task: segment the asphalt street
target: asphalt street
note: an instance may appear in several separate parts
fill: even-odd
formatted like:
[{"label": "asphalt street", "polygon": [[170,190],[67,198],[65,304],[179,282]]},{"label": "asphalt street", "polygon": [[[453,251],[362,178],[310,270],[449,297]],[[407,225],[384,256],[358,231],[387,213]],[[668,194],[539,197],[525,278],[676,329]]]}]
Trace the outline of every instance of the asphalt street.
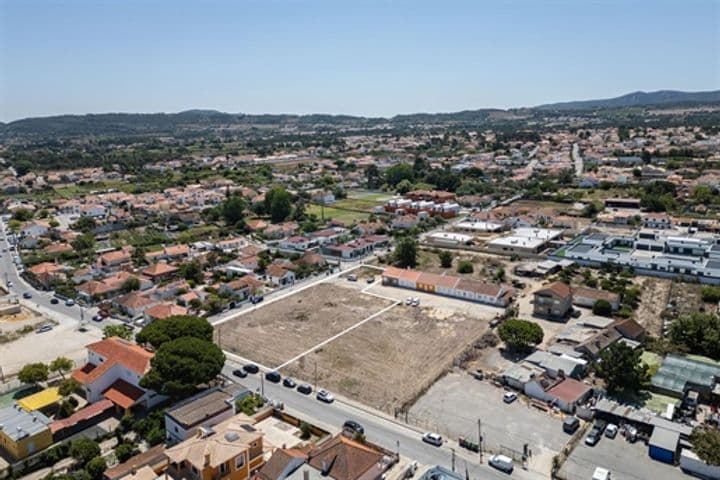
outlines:
[{"label": "asphalt street", "polygon": [[[452,467],[453,449],[456,454],[456,470],[464,477],[466,465],[471,479],[507,479],[508,475],[487,465],[488,455],[483,455],[483,465],[478,464],[478,454],[462,449],[453,441],[446,441],[441,448],[429,445],[421,441],[422,432],[371,408],[338,398],[331,404],[322,403],[315,398],[315,393],[305,396],[294,390],[261,379],[261,374],[250,375],[242,380],[233,376],[232,371],[240,367],[241,363],[234,360],[227,360],[223,375],[253,391],[261,391],[272,401],[282,402],[287,410],[303,417],[332,433],[339,432],[344,422],[349,419],[357,421],[365,428],[366,436],[368,440],[392,451],[398,451],[403,456],[427,465],[440,465],[448,468]],[[549,472],[545,474],[524,470],[517,466],[511,476],[520,479],[533,479],[548,478]]]}]

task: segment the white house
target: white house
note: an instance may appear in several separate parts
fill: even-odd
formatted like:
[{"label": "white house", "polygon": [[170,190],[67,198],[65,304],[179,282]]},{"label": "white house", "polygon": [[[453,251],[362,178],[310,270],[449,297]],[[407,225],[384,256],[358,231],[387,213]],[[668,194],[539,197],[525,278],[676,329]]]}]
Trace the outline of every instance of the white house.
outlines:
[{"label": "white house", "polygon": [[146,390],[140,387],[140,380],[150,368],[150,363],[154,354],[131,342],[118,337],[111,337],[87,346],[88,356],[87,364],[72,373],[72,377],[82,384],[87,402],[94,403],[105,398],[126,411],[136,406],[148,409],[166,399],[152,390]]}]

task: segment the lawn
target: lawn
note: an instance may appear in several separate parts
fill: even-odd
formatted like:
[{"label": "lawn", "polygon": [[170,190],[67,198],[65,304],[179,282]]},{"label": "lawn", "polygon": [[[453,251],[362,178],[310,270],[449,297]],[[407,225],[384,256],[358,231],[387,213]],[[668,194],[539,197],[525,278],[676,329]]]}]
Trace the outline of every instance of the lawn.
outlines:
[{"label": "lawn", "polygon": [[[328,206],[324,206],[324,219],[331,219],[340,221],[346,224],[357,223],[355,222],[366,220],[370,214],[353,211],[343,210]],[[305,211],[309,214],[313,214],[320,218],[321,218],[321,206],[317,205],[309,205]]]}]

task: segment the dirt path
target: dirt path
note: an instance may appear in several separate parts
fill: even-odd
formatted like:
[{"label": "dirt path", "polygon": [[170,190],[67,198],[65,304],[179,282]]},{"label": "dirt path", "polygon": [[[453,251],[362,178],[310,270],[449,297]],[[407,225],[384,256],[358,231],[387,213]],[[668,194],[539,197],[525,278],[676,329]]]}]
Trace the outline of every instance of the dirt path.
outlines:
[{"label": "dirt path", "polygon": [[667,304],[672,284],[672,280],[653,278],[645,278],[639,285],[642,292],[640,304],[636,312],[636,320],[645,327],[649,334],[658,337],[662,336],[663,321],[661,315]]}]

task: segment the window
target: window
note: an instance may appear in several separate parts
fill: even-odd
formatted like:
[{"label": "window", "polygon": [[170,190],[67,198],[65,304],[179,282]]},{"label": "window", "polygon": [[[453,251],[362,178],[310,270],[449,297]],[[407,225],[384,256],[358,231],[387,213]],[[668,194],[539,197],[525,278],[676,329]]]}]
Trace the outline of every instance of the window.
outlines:
[{"label": "window", "polygon": [[242,468],[244,466],[245,462],[244,453],[242,453],[235,458],[235,468],[238,469]]},{"label": "window", "polygon": [[225,462],[221,464],[219,469],[221,477],[227,475],[228,471],[228,467],[227,462]]},{"label": "window", "polygon": [[196,467],[195,466],[191,466],[191,471],[194,477],[197,477],[199,473]]}]

